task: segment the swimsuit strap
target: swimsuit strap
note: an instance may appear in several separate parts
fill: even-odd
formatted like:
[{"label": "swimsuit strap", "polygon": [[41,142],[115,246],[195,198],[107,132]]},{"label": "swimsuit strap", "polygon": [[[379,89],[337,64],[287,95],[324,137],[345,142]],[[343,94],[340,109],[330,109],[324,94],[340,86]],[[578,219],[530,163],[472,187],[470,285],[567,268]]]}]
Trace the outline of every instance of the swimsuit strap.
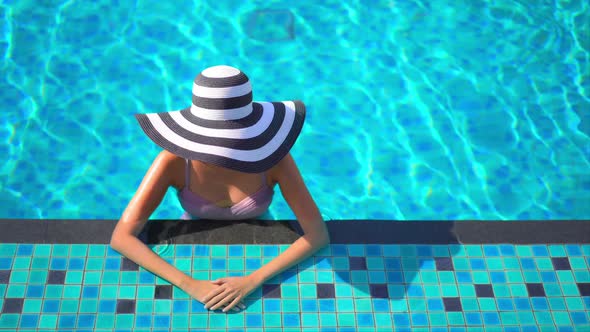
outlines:
[{"label": "swimsuit strap", "polygon": [[189,159],[185,159],[186,163],[185,164],[185,186],[186,188],[190,188],[190,172],[191,166],[190,161]]}]

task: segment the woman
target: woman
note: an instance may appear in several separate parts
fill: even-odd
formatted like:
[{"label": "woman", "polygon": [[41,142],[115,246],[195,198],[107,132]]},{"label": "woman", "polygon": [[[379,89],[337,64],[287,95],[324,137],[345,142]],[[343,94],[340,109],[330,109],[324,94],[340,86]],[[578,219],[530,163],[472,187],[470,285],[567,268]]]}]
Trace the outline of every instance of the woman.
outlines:
[{"label": "woman", "polygon": [[[175,285],[212,310],[223,308],[224,312],[245,308],[241,301],[250,293],[275,275],[301,261],[329,243],[329,236],[321,215],[307,188],[289,151],[300,133],[305,117],[305,106],[300,101],[274,102],[253,102],[251,86],[248,77],[238,69],[227,66],[216,66],[205,69],[194,80],[191,106],[181,111],[135,115],[147,136],[164,149],[155,159],[115,228],[110,243],[111,247],[139,265]],[[273,260],[247,276],[222,278],[212,281],[193,279],[165,261],[136,237],[171,186],[177,189],[180,202],[185,211],[182,219],[193,218],[235,220],[256,218],[266,212],[272,200],[275,184],[279,185],[281,192],[297,218],[304,232],[290,247]]]}]

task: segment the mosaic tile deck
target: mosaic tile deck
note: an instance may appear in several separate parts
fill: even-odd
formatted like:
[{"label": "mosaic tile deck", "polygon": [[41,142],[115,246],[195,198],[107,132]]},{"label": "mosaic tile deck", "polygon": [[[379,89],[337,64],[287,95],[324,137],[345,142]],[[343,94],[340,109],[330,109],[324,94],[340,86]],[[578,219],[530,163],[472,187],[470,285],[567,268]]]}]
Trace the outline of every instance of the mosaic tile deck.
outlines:
[{"label": "mosaic tile deck", "polygon": [[[344,331],[590,331],[590,244],[544,245],[378,245],[332,244],[311,258],[275,277],[249,296],[245,302],[247,308],[239,313],[210,312],[183,292],[124,258],[104,244],[22,244],[2,243],[0,247],[0,330],[153,331],[183,330],[206,331],[299,331],[303,330]],[[288,245],[150,245],[152,249],[186,273],[196,278],[207,279],[248,273],[278,255]]]}]

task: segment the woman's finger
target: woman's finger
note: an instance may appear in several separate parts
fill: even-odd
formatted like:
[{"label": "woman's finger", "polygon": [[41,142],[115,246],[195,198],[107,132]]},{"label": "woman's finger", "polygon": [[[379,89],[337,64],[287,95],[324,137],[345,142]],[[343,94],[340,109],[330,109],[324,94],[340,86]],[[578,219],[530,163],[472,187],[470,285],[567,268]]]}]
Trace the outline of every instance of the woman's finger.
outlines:
[{"label": "woman's finger", "polygon": [[209,292],[203,299],[202,302],[205,303],[206,303],[219,294],[225,290],[225,289],[221,287],[217,287]]},{"label": "woman's finger", "polygon": [[215,310],[217,309],[228,302],[232,300],[231,294],[229,291],[225,291],[212,299],[207,303],[206,303],[205,307],[209,306],[211,310]]},{"label": "woman's finger", "polygon": [[230,310],[231,309],[239,309],[235,307],[234,306],[240,302],[240,297],[238,296],[228,305],[223,309],[223,312],[226,312]]}]

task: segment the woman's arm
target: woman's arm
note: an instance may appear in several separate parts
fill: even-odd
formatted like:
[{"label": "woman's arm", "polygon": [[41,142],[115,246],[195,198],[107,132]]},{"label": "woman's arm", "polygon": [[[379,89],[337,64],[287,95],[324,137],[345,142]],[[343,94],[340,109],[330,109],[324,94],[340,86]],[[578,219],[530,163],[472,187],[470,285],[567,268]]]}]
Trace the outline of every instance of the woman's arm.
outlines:
[{"label": "woman's arm", "polygon": [[289,153],[279,164],[276,174],[276,178],[281,190],[283,196],[295,215],[304,233],[304,235],[299,238],[281,254],[254,272],[250,275],[256,284],[260,285],[286,269],[296,264],[305,259],[318,250],[329,244],[329,235],[324,221],[318,208],[306,186],[295,162]]},{"label": "woman's arm", "polygon": [[329,233],[318,208],[310,194],[292,157],[289,153],[272,171],[271,175],[279,184],[282,193],[286,201],[293,211],[305,234],[299,238],[281,254],[251,274],[246,277],[223,278],[213,282],[221,286],[208,294],[204,299],[205,307],[215,310],[227,303],[229,303],[224,311],[230,309],[252,291],[274,276],[308,257],[329,243]]},{"label": "woman's arm", "polygon": [[165,150],[156,157],[135,194],[122,215],[113,232],[110,243],[111,247],[137,264],[175,285],[181,288],[192,278],[165,261],[142,242],[137,237],[151,215],[160,203],[169,187],[173,185],[178,185],[174,175],[183,170],[183,160]]}]

